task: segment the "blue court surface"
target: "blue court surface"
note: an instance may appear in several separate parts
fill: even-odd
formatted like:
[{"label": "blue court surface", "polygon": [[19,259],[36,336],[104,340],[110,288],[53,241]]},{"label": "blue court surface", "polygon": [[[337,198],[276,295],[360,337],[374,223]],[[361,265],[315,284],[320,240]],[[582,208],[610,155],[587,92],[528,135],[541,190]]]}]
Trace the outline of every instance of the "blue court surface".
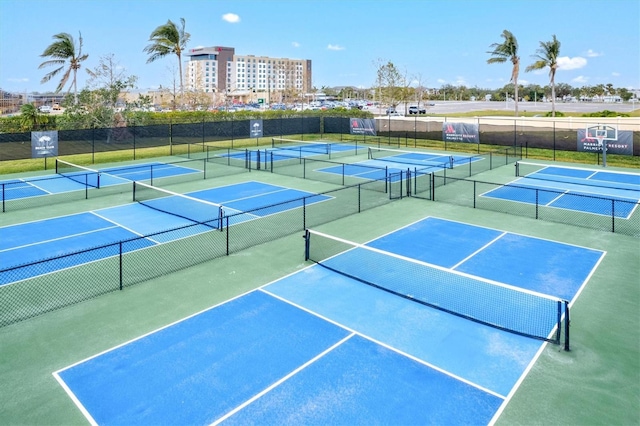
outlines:
[{"label": "blue court surface", "polygon": [[[407,300],[315,264],[289,276],[53,373],[86,418],[94,424],[429,424],[489,424],[541,351],[542,342],[480,324]],[[430,217],[370,242],[367,246],[431,263],[449,273],[480,277],[575,300],[605,254],[601,251]],[[368,270],[374,258],[352,264],[352,249],[330,259],[356,269]],[[464,299],[465,294],[450,294],[451,298]]]},{"label": "blue court surface", "polygon": [[335,143],[318,141],[299,145],[282,146],[278,146],[260,149],[251,149],[244,151],[239,150],[219,155],[225,157],[229,157],[243,161],[248,160],[248,161],[265,164],[271,161],[276,162],[291,160],[293,158],[309,158],[321,155],[329,155],[332,153],[340,153],[350,151],[355,153],[357,149],[363,150],[363,148],[358,146],[344,143]]},{"label": "blue court surface", "polygon": [[354,177],[371,180],[379,180],[387,178],[394,182],[401,180],[402,178],[401,172],[406,173],[407,169],[420,171],[422,173],[438,172],[448,168],[460,167],[464,165],[468,166],[469,162],[482,161],[481,157],[473,157],[458,155],[447,155],[404,151],[392,156],[387,156],[382,159],[375,159],[349,164],[321,168],[317,170],[321,172],[342,175],[342,174]]},{"label": "blue court surface", "polygon": [[[106,187],[136,181],[145,181],[175,176],[202,173],[202,170],[195,169],[178,165],[154,162],[123,166],[101,169],[93,173],[89,171],[80,171],[62,175],[58,174],[0,181],[0,185],[3,189],[4,199],[11,200],[83,190],[87,187]],[[100,175],[98,184],[98,174]]]},{"label": "blue court surface", "polygon": [[[0,285],[63,269],[84,263],[117,255],[120,241],[135,240],[122,246],[125,253],[185,237],[187,231],[192,235],[220,228],[220,218],[217,210],[196,200],[202,200],[222,205],[223,214],[230,217],[229,226],[253,219],[301,207],[305,196],[307,205],[324,201],[331,197],[284,187],[250,181],[243,183],[203,190],[187,194],[192,199],[170,196],[164,196],[139,203],[135,203],[34,222],[20,224],[0,228],[0,271],[72,253],[112,244],[112,246],[86,253],[81,257],[63,257],[56,261],[20,269],[9,274],[0,274]],[[161,232],[185,227],[189,230],[179,233]],[[262,208],[276,204],[273,208]],[[142,240],[140,236],[150,236]]]},{"label": "blue court surface", "polygon": [[629,219],[637,207],[640,201],[640,175],[628,173],[549,166],[523,177],[517,179],[506,185],[481,194],[482,197],[494,198],[561,209],[571,210],[624,219]]}]

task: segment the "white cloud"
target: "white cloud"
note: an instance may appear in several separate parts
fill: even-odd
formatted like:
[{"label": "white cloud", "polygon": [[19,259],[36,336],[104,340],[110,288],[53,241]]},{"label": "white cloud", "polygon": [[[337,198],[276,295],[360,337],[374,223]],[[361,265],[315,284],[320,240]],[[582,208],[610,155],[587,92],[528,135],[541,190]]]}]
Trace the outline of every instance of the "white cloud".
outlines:
[{"label": "white cloud", "polygon": [[466,86],[467,84],[466,80],[461,76],[457,76],[455,81],[455,85],[461,86],[464,85]]},{"label": "white cloud", "polygon": [[344,46],[343,48],[342,46],[329,44],[327,47],[328,50],[332,50],[336,51],[345,50]]},{"label": "white cloud", "polygon": [[300,47],[300,43],[294,41],[293,43],[292,41],[292,46],[298,48],[296,47]]},{"label": "white cloud", "polygon": [[529,84],[530,82],[527,80],[522,79],[518,79],[518,84],[521,85],[525,86]]},{"label": "white cloud", "polygon": [[574,83],[584,84],[588,82],[588,77],[586,77],[581,75],[571,80]]},{"label": "white cloud", "polygon": [[612,72],[612,76],[616,77],[620,77],[618,76],[622,75],[618,72]]},{"label": "white cloud", "polygon": [[231,13],[227,13],[223,15],[222,14],[222,19],[227,22],[232,23],[236,23],[240,22],[240,18],[237,14]]},{"label": "white cloud", "polygon": [[600,53],[596,52],[591,49],[588,49],[586,55],[588,57],[595,57],[602,56],[602,53]]},{"label": "white cloud", "polygon": [[557,60],[559,70],[570,70],[579,69],[585,67],[587,63],[586,59],[582,57],[572,57],[574,58],[566,57],[559,57]]},{"label": "white cloud", "polygon": [[447,83],[446,82],[446,80],[442,79],[437,79],[437,82],[441,84]]},{"label": "white cloud", "polygon": [[9,82],[16,83],[20,83],[29,82],[29,79],[27,78],[9,78],[7,79]]}]

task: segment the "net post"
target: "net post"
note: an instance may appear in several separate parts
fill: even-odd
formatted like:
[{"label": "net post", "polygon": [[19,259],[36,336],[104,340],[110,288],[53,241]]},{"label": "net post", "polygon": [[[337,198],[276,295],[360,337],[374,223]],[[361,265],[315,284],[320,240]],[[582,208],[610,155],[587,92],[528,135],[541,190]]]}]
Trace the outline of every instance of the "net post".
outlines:
[{"label": "net post", "polygon": [[564,349],[566,351],[570,351],[570,331],[569,333],[570,325],[570,313],[569,302],[565,300],[564,302],[565,314],[565,321],[564,332],[565,336]]},{"label": "net post", "polygon": [[305,229],[305,233],[303,236],[303,237],[305,240],[305,261],[308,261],[309,259],[310,239],[310,233],[308,229]]},{"label": "net post", "polygon": [[222,206],[220,206],[219,209],[219,215],[218,220],[219,224],[220,232],[223,232],[224,230],[224,222],[223,224],[224,216],[224,212]]},{"label": "net post", "polygon": [[431,171],[430,176],[431,194],[431,200],[434,201],[435,201],[435,173]]},{"label": "net post", "polygon": [[516,161],[515,164],[515,176],[518,177],[520,176],[520,165],[518,161]]},{"label": "net post", "polygon": [[55,162],[55,173],[58,174],[59,174],[58,169],[59,171],[58,163],[59,165],[58,160],[56,157]]}]

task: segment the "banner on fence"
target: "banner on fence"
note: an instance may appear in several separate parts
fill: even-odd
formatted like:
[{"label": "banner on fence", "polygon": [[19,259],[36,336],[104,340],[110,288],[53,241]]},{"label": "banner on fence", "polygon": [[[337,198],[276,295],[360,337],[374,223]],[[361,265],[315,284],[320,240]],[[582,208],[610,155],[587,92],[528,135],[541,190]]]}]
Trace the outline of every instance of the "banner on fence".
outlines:
[{"label": "banner on fence", "polygon": [[350,134],[355,135],[367,135],[374,136],[376,135],[375,124],[375,119],[354,118],[350,118]]},{"label": "banner on fence", "polygon": [[[633,155],[633,131],[618,131],[618,140],[607,140],[603,141],[607,147],[607,153],[623,155]],[[582,152],[601,152],[602,150],[597,140],[598,139],[586,137],[586,129],[577,129],[577,151]]]},{"label": "banner on fence", "polygon": [[477,124],[463,123],[455,123],[443,122],[443,141],[448,142],[462,142],[479,143],[479,128]]},{"label": "banner on fence", "polygon": [[31,154],[32,158],[38,158],[49,157],[58,155],[58,131],[40,131],[36,132],[31,132]]},{"label": "banner on fence", "polygon": [[254,119],[250,120],[250,137],[253,138],[258,138],[263,137],[263,120],[261,119]]}]

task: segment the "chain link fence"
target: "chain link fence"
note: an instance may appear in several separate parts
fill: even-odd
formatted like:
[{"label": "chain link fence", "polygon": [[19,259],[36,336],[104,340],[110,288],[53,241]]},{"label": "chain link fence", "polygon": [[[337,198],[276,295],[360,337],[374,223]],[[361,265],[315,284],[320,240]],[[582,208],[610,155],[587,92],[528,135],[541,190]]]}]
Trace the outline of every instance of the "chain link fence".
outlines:
[{"label": "chain link fence", "polygon": [[388,194],[379,187],[385,187],[385,182],[370,181],[296,199],[224,217],[222,231],[217,229],[207,232],[198,232],[200,225],[196,224],[76,252],[72,252],[35,262],[0,270],[0,327],[114,291],[213,259],[225,256],[253,246],[302,231],[306,228],[316,226],[383,205],[392,201]]}]

